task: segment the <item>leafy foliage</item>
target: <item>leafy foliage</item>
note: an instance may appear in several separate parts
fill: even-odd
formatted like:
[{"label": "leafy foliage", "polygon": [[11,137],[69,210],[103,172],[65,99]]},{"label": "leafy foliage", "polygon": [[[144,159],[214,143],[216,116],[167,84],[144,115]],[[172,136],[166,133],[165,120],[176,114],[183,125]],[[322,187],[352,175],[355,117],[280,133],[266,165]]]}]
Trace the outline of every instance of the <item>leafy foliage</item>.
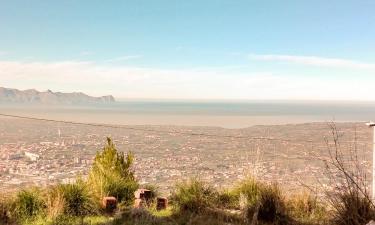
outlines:
[{"label": "leafy foliage", "polygon": [[135,179],[134,174],[132,170],[132,166],[134,158],[132,153],[130,152],[126,155],[123,153],[118,152],[114,144],[110,138],[107,138],[107,143],[103,150],[97,153],[90,173],[89,180],[90,185],[93,187],[97,197],[101,198],[105,196],[113,196],[117,198],[119,202],[123,202],[127,204],[131,204],[134,197],[134,191],[138,188],[138,184]]},{"label": "leafy foliage", "polygon": [[137,191],[138,185],[135,181],[123,179],[121,177],[113,175],[114,176],[107,176],[105,181],[103,185],[105,195],[108,196],[114,196],[120,202],[128,206],[132,204],[134,199],[134,193],[136,189]]}]

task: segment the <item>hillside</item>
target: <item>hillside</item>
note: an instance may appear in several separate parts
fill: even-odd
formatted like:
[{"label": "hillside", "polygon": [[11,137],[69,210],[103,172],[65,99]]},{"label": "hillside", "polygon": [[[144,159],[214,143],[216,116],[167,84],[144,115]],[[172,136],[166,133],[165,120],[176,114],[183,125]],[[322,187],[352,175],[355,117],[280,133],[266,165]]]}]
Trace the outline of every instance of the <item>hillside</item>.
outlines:
[{"label": "hillside", "polygon": [[[0,225],[132,225],[184,225],[188,224],[201,225],[255,225],[364,225],[375,218],[375,208],[368,193],[368,188],[365,183],[359,183],[363,178],[361,174],[357,179],[346,166],[341,172],[336,173],[336,169],[344,162],[339,158],[332,158],[323,173],[328,173],[327,178],[338,187],[331,191],[325,187],[300,186],[306,190],[286,192],[276,183],[263,182],[253,177],[249,177],[238,180],[232,180],[232,186],[225,189],[215,187],[198,178],[193,178],[177,181],[174,186],[173,191],[166,195],[160,195],[158,184],[141,184],[135,175],[133,165],[135,157],[132,153],[118,150],[111,138],[107,138],[107,142],[102,150],[97,152],[91,166],[89,176],[85,180],[79,176],[70,182],[30,188],[23,188],[5,195],[0,195]],[[338,152],[343,153],[339,146],[333,150],[327,150]]]},{"label": "hillside", "polygon": [[31,89],[22,91],[22,90],[0,87],[0,103],[29,103],[52,104],[95,104],[99,103],[104,104],[116,102],[115,101],[114,97],[110,95],[106,96],[97,97],[93,97],[80,92],[67,93],[57,92],[52,92],[50,89],[44,92],[40,92],[34,89]]}]

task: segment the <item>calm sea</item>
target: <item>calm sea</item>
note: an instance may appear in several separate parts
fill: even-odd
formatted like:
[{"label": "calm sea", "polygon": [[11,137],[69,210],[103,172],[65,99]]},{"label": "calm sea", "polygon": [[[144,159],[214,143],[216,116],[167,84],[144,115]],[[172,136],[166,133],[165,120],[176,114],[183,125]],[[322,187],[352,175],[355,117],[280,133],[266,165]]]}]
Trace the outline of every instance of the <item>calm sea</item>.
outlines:
[{"label": "calm sea", "polygon": [[0,105],[1,113],[8,113],[25,116],[30,116],[73,121],[128,125],[174,125],[197,126],[217,126],[229,128],[242,128],[254,125],[263,125],[331,121],[342,122],[375,120],[375,103],[371,102],[337,102],[299,101],[267,101],[237,102],[200,102],[178,101],[121,101],[112,105],[98,106],[50,106],[40,105],[36,106],[12,105]]}]

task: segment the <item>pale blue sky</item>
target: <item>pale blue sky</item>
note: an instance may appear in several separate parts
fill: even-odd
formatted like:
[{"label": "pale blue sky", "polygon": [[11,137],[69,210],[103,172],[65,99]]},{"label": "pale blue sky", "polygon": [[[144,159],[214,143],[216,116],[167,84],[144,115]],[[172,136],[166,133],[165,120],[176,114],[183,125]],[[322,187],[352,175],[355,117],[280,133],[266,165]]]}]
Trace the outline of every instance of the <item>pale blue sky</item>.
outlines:
[{"label": "pale blue sky", "polygon": [[24,89],[31,88],[65,91],[82,91],[95,95],[113,94],[118,97],[141,98],[244,99],[318,99],[375,100],[371,87],[374,82],[375,62],[375,1],[367,0],[321,0],[309,1],[305,0],[243,1],[238,0],[184,1],[149,0],[125,1],[80,1],[76,0],[54,1],[26,1],[0,1],[0,86],[4,86]]}]

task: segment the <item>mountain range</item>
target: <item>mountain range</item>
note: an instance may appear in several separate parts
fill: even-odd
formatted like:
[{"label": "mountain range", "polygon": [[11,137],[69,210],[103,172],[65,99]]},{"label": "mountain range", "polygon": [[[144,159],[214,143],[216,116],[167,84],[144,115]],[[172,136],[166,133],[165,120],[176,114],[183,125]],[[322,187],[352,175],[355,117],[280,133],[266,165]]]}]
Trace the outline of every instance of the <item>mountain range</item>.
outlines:
[{"label": "mountain range", "polygon": [[115,102],[115,98],[111,95],[98,97],[93,97],[88,95],[81,92],[66,93],[58,92],[53,92],[50,90],[43,92],[38,91],[34,89],[25,90],[21,90],[8,88],[0,87],[0,103],[29,103],[52,104],[104,104],[111,103]]}]

